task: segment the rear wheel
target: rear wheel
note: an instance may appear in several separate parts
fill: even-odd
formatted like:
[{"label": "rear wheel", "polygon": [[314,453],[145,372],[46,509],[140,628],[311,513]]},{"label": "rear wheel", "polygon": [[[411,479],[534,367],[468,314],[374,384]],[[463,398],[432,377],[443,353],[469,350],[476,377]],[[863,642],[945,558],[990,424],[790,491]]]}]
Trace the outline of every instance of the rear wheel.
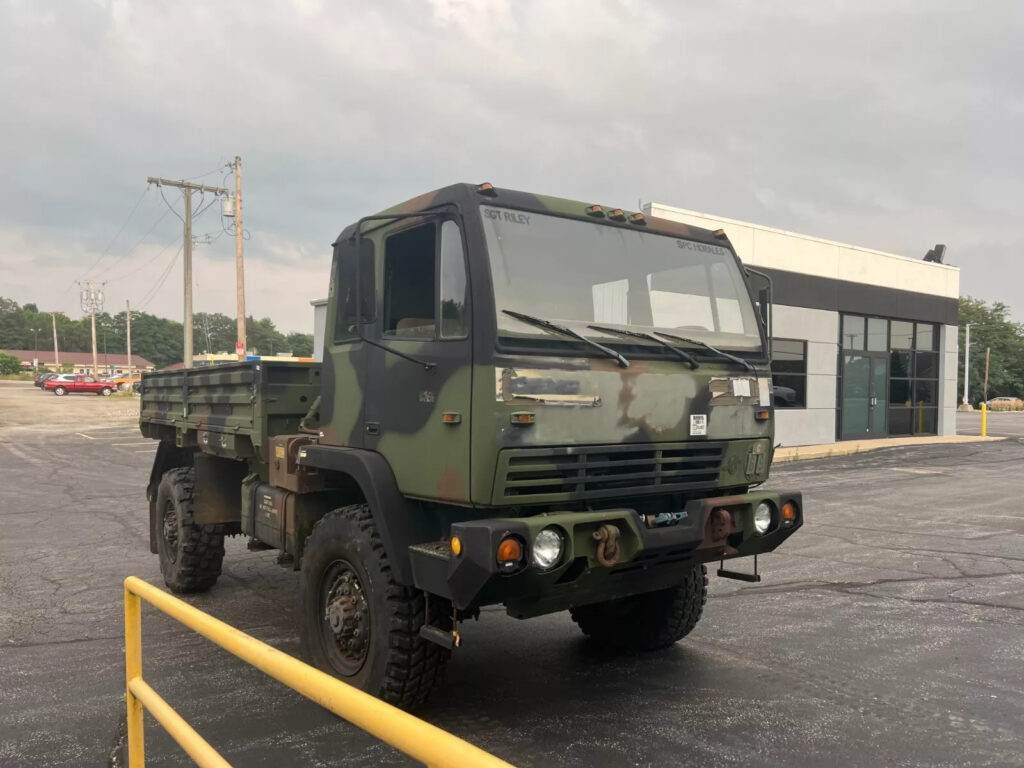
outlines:
[{"label": "rear wheel", "polygon": [[706,599],[708,582],[705,565],[694,566],[679,585],[667,589],[570,609],[570,614],[581,630],[595,642],[607,648],[643,651],[659,650],[670,646],[687,635],[699,622]]},{"label": "rear wheel", "polygon": [[190,468],[176,468],[165,472],[158,487],[156,503],[161,523],[157,544],[161,570],[165,583],[173,593],[193,593],[206,591],[214,585],[220,575],[224,551],[224,534],[222,525],[198,525],[193,522],[194,498],[194,470]]},{"label": "rear wheel", "polygon": [[110,396],[112,393],[112,389],[109,387],[105,387],[101,389],[101,390],[98,394],[101,396]]},{"label": "rear wheel", "polygon": [[[422,703],[441,679],[451,652],[419,636],[419,629],[424,625],[426,604],[424,593],[396,582],[369,507],[363,504],[336,509],[317,522],[305,544],[300,580],[300,629],[305,650],[315,665],[350,684],[397,706],[411,707]],[[451,604],[431,597],[430,623],[450,630]]]},{"label": "rear wheel", "polygon": [[63,396],[67,394],[67,389],[62,386],[58,386],[53,389],[55,396]]}]

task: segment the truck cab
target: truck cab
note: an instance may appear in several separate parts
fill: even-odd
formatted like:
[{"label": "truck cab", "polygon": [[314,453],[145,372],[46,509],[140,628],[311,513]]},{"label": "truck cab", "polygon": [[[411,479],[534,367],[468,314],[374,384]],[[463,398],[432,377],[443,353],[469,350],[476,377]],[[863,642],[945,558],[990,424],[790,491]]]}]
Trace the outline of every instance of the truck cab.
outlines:
[{"label": "truck cab", "polygon": [[[179,528],[184,518],[282,550],[282,561],[300,569],[303,639],[311,659],[332,673],[399,704],[417,703],[433,684],[401,670],[390,647],[421,646],[437,672],[460,641],[459,624],[488,604],[501,604],[517,619],[568,609],[585,634],[604,645],[642,649],[665,647],[687,635],[701,615],[707,584],[705,563],[719,561],[721,576],[755,580],[758,572],[726,570],[724,560],[771,552],[803,524],[801,494],[758,489],[768,477],[773,447],[772,387],[768,353],[771,290],[744,268],[725,235],[606,206],[481,185],[459,184],[426,194],[345,227],[334,244],[322,368],[225,367],[222,373],[183,373],[195,382],[143,377],[143,433],[162,439],[149,488],[154,549],[163,552],[192,534]],[[240,497],[240,504],[185,514],[173,505],[183,481],[206,499]],[[257,413],[231,410],[233,382],[250,386]]]}]

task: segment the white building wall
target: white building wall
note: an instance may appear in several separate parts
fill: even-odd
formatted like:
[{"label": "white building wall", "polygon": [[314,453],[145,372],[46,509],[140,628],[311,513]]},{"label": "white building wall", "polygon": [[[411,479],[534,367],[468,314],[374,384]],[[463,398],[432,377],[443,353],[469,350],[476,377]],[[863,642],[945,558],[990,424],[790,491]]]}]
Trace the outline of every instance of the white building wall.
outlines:
[{"label": "white building wall", "polygon": [[314,311],[314,336],[313,357],[318,362],[322,362],[323,360],[327,307],[327,299],[311,301]]},{"label": "white building wall", "polygon": [[940,363],[938,427],[937,431],[939,435],[956,435],[956,422],[958,362],[958,326],[945,325],[940,328]]}]

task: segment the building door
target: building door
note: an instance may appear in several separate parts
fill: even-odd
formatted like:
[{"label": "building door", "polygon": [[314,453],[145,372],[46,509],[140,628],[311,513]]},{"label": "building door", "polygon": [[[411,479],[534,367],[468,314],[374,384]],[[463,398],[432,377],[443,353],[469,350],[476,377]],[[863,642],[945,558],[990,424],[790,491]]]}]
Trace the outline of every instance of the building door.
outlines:
[{"label": "building door", "polygon": [[841,408],[842,439],[857,439],[883,437],[887,434],[886,423],[887,405],[888,355],[866,352],[848,352],[843,354],[843,370]]}]

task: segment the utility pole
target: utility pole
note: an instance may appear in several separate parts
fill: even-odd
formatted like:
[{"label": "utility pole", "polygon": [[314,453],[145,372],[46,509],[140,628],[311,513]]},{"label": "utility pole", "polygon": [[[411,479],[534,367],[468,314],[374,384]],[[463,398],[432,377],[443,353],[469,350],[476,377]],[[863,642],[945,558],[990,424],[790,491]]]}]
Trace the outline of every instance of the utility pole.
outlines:
[{"label": "utility pole", "polygon": [[242,200],[242,166],[240,156],[236,156],[234,162],[228,166],[233,168],[235,177],[235,194],[232,214],[235,220],[236,282],[237,327],[236,350],[239,360],[245,360],[246,350],[245,303],[243,245],[244,237]]},{"label": "utility pole", "polygon": [[58,340],[55,317],[56,312],[51,312],[53,334],[54,354],[55,358],[54,362],[54,366],[58,372],[60,367],[59,360]]},{"label": "utility pole", "polygon": [[132,362],[131,339],[131,318],[130,301],[126,299],[126,340],[128,365],[129,390],[131,389],[132,383]]},{"label": "utility pole", "polygon": [[157,177],[148,177],[147,183],[178,188],[183,191],[185,204],[183,241],[184,273],[184,342],[183,363],[185,368],[191,368],[193,361],[193,324],[192,301],[192,215],[191,195],[193,191],[210,192],[217,196],[228,196],[230,191],[225,188],[165,179]]},{"label": "utility pole", "polygon": [[962,404],[967,405],[969,402],[969,366],[970,344],[970,333],[971,323],[966,323],[964,373],[964,387]]},{"label": "utility pole", "polygon": [[102,311],[105,299],[102,289],[103,282],[100,289],[96,288],[95,282],[89,279],[81,291],[81,304],[83,312],[89,312],[91,319],[92,355],[93,365],[93,376],[98,378],[98,359],[95,315],[97,310]]}]

